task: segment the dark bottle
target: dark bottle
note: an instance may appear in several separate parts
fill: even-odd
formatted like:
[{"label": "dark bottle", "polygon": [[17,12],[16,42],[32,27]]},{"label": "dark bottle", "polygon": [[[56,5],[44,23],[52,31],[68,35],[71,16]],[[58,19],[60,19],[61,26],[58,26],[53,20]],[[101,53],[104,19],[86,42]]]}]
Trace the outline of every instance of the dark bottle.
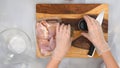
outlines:
[{"label": "dark bottle", "polygon": [[82,18],[79,22],[78,24],[78,28],[81,30],[86,31],[88,31],[87,25],[86,21]]}]

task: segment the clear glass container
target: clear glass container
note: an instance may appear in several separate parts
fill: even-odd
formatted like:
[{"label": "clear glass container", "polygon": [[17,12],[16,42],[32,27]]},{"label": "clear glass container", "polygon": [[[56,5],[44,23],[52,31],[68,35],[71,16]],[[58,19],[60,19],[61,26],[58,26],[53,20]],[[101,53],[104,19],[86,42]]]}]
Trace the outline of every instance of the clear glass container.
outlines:
[{"label": "clear glass container", "polygon": [[19,29],[15,28],[9,28],[11,29],[6,29],[0,32],[0,64],[7,64],[5,65],[10,64],[25,62],[29,60],[29,57],[26,55],[28,54],[30,49],[31,49],[31,40],[27,34],[23,31]]}]

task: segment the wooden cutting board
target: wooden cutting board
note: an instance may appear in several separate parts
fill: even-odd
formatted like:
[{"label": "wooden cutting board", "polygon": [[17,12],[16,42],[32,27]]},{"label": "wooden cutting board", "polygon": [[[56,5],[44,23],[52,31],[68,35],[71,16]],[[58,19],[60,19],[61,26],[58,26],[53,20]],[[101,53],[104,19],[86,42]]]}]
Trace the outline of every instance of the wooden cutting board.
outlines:
[{"label": "wooden cutting board", "polygon": [[[106,4],[37,4],[36,7],[36,20],[41,19],[39,18],[53,17],[57,17],[61,19],[62,21],[62,23],[69,24],[71,24],[74,29],[72,37],[73,37],[73,40],[76,40],[77,38],[78,42],[77,43],[79,44],[72,44],[72,46],[69,51],[66,55],[66,57],[82,58],[86,58],[88,57],[87,55],[89,47],[88,41],[89,43],[90,41],[85,38],[81,36],[81,32],[83,32],[77,27],[78,22],[82,19],[85,14],[86,16],[86,14],[91,16],[95,18],[103,9],[105,13],[103,22],[102,26],[104,34],[104,36],[107,42],[108,36],[108,5]],[[39,57],[45,57],[43,56],[42,56],[39,49],[37,45],[36,46],[36,56]],[[97,53],[95,53],[94,57],[99,57]]]}]

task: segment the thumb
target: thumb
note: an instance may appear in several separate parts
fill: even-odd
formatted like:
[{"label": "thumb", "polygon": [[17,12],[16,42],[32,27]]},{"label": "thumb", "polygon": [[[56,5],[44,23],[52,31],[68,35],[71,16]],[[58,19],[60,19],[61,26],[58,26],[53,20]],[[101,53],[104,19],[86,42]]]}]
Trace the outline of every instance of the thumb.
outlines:
[{"label": "thumb", "polygon": [[88,34],[89,33],[81,33],[81,35],[82,35],[88,39],[89,41],[90,39],[90,38]]}]

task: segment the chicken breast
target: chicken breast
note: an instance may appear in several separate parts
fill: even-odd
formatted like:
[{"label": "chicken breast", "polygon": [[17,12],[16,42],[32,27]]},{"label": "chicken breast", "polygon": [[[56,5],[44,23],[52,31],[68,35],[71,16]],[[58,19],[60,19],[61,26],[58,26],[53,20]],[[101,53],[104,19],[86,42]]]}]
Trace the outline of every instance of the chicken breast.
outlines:
[{"label": "chicken breast", "polygon": [[47,56],[50,55],[55,48],[56,44],[55,40],[56,28],[56,23],[49,23],[45,21],[40,21],[42,22],[37,22],[36,27],[37,43],[38,45],[41,53],[43,56]]}]

